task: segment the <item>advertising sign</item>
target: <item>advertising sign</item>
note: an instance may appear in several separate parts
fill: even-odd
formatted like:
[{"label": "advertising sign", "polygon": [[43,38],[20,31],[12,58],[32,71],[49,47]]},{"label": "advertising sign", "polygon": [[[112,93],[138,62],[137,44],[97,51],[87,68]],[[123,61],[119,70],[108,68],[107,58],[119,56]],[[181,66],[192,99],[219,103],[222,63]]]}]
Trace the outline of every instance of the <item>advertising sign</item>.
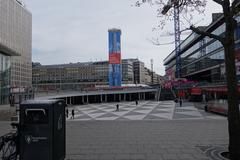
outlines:
[{"label": "advertising sign", "polygon": [[117,86],[121,86],[122,74],[121,72],[122,68],[121,70],[121,65],[119,64],[109,64],[109,85],[112,87]]},{"label": "advertising sign", "polygon": [[120,54],[112,53],[113,54],[109,54],[109,64],[121,64],[121,55]]},{"label": "advertising sign", "polygon": [[201,95],[202,92],[200,88],[192,88],[191,91],[191,95]]},{"label": "advertising sign", "polygon": [[122,76],[121,59],[121,30],[117,29],[112,29],[108,31],[109,41],[109,86],[113,87],[117,86],[121,86]]}]

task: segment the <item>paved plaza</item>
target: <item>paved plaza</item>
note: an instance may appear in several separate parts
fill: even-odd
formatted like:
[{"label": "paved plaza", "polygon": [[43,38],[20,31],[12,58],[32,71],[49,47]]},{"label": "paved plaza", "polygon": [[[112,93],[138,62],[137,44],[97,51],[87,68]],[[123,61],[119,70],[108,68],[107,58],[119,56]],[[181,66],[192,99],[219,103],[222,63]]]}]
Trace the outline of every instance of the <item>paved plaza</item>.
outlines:
[{"label": "paved plaza", "polygon": [[[66,151],[66,160],[225,160],[218,157],[213,158],[213,155],[219,155],[220,151],[227,150],[228,139],[227,122],[226,118],[215,114],[205,112],[194,107],[193,103],[188,102],[184,102],[182,107],[180,107],[172,101],[157,102],[155,101],[142,101],[136,106],[135,102],[128,102],[120,103],[120,112],[115,111],[116,103],[100,104],[92,104],[80,106],[75,106],[76,114],[76,118],[67,120],[66,132],[67,132],[66,140],[67,146]],[[0,122],[0,135],[2,135],[10,130],[9,122]]]},{"label": "paved plaza", "polygon": [[67,160],[225,160],[218,156],[221,151],[226,151],[228,142],[227,121],[225,117],[203,111],[194,107],[193,103],[188,102],[184,102],[182,107],[172,101],[165,101],[161,102],[153,101],[142,101],[136,106],[135,102],[129,102],[119,103],[120,110],[116,111],[116,103],[100,104],[91,104],[80,106],[75,106],[76,114],[75,119],[68,119],[67,128]]},{"label": "paved plaza", "polygon": [[208,155],[218,151],[213,150],[217,147],[221,150],[226,150],[228,142],[227,125],[227,121],[223,119],[217,120],[204,119],[202,120],[179,120],[145,121],[142,120],[138,121],[68,121],[67,126],[67,160],[225,160],[223,159],[211,159]]},{"label": "paved plaza", "polygon": [[[96,104],[92,104],[77,106],[75,106],[75,119],[68,118],[68,120],[75,121],[98,120],[162,120],[185,119],[224,119],[224,117],[205,112],[194,107],[193,103],[189,102],[184,102],[182,107],[172,101],[139,101],[137,105],[133,102],[110,103]],[[119,111],[116,111],[116,105],[119,104]],[[70,114],[72,108],[68,110]]]}]

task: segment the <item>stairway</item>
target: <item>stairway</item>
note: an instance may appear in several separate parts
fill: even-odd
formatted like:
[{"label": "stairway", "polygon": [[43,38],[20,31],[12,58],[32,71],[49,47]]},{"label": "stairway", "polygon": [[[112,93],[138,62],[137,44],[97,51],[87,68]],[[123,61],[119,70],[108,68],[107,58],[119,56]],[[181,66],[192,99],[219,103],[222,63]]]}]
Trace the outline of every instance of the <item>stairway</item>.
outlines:
[{"label": "stairway", "polygon": [[161,88],[159,96],[159,100],[161,101],[168,100],[174,100],[175,98],[174,94],[172,90],[172,89],[165,88]]}]

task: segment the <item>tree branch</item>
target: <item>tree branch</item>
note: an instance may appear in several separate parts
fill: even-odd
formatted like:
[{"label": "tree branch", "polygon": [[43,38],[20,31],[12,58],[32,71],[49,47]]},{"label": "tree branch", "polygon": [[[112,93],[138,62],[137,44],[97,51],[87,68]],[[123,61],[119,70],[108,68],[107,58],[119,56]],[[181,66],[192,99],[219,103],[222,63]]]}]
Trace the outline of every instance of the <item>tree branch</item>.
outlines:
[{"label": "tree branch", "polygon": [[154,38],[150,39],[147,39],[148,41],[152,43],[152,44],[157,46],[166,45],[170,45],[175,43],[175,41],[164,43],[160,43],[158,38],[154,39]]},{"label": "tree branch", "polygon": [[232,3],[232,8],[231,13],[233,16],[239,13],[240,11],[240,4],[239,0],[234,0]]},{"label": "tree branch", "polygon": [[207,37],[215,39],[219,41],[223,44],[225,44],[225,39],[224,38],[214,34],[203,31],[193,26],[190,26],[190,29],[194,32],[198,34],[203,36],[207,36]]},{"label": "tree branch", "polygon": [[223,1],[221,0],[212,0],[215,2],[219,4],[219,5],[223,5]]},{"label": "tree branch", "polygon": [[232,3],[232,7],[236,7],[236,5],[240,2],[238,0],[234,0]]}]

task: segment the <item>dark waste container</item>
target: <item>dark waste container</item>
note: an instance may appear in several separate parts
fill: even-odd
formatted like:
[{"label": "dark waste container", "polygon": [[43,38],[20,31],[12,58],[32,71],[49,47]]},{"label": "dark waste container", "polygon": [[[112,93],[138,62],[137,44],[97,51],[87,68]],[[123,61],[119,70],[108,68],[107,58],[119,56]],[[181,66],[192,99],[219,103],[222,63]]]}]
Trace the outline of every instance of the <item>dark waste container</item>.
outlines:
[{"label": "dark waste container", "polygon": [[24,102],[20,105],[20,134],[19,132],[20,138],[20,160],[64,160],[66,152],[66,143],[65,112],[65,108],[66,104],[64,100],[32,100]]}]

